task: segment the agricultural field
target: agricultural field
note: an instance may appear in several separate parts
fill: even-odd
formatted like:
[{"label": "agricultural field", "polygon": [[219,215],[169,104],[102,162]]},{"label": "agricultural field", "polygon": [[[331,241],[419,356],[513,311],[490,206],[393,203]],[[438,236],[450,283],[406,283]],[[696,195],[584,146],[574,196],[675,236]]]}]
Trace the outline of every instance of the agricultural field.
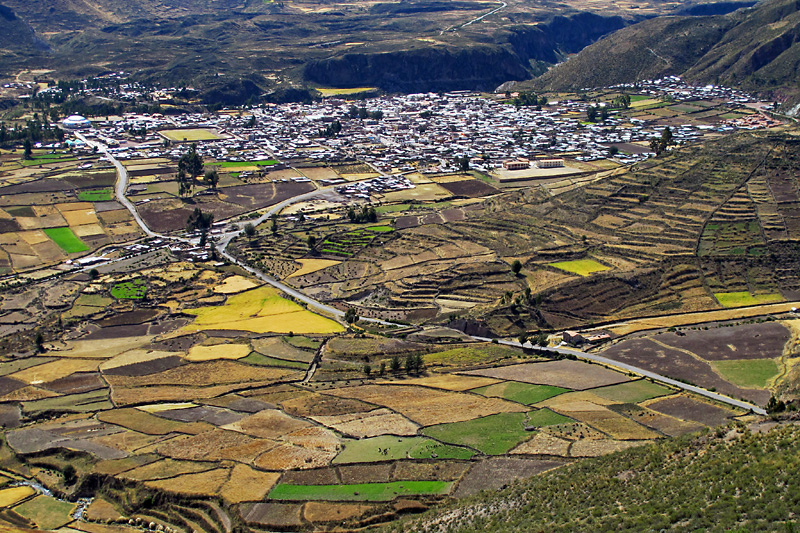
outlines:
[{"label": "agricultural field", "polygon": [[[0,364],[0,415],[7,429],[1,454],[3,467],[70,495],[87,475],[101,474],[124,482],[106,487],[88,517],[141,517],[175,528],[175,517],[238,520],[258,528],[311,527],[371,519],[397,509],[422,509],[451,496],[459,497],[580,460],[710,426],[745,415],[677,394],[674,390],[579,361],[551,360],[489,343],[476,343],[442,327],[401,338],[332,330],[336,322],[315,315],[245,275],[194,263],[169,263],[75,279],[67,304],[51,309],[39,303],[49,295],[29,289],[2,303],[47,311],[52,323],[59,315],[68,324],[59,336],[48,337],[40,351],[32,338],[8,347]],[[0,488],[4,504],[32,523],[44,527],[89,527],[69,516],[74,504],[40,494],[34,489]],[[146,510],[131,503],[147,493],[179,497],[182,505],[165,498],[158,509]],[[392,368],[392,358],[408,359],[421,361],[421,369]],[[67,483],[62,468],[74,463],[77,483]],[[362,368],[365,356],[375,366],[370,376]],[[308,380],[303,379],[316,361],[319,365]],[[747,344],[768,351],[773,344]],[[135,291],[145,288],[146,298],[135,298]],[[292,320],[292,333],[279,326]],[[218,496],[219,504],[201,503]]]},{"label": "agricultural field", "polygon": [[550,263],[549,266],[571,273],[576,274],[583,277],[588,276],[594,273],[609,270],[609,267],[598,262],[592,259],[585,259],[581,260],[567,261],[562,262]]},{"label": "agricultural field", "polygon": [[765,405],[770,396],[774,381],[779,375],[785,349],[792,333],[783,324],[773,321],[751,321],[743,324],[713,323],[682,328],[674,332],[657,332],[633,337],[614,344],[601,353],[612,359],[660,372],[665,375],[719,391],[734,397],[747,399],[761,405]]},{"label": "agricultural field", "polygon": [[218,140],[222,138],[218,133],[212,130],[201,128],[197,128],[195,129],[185,129],[163,130],[159,131],[159,134],[170,141],[181,142],[189,142]]}]

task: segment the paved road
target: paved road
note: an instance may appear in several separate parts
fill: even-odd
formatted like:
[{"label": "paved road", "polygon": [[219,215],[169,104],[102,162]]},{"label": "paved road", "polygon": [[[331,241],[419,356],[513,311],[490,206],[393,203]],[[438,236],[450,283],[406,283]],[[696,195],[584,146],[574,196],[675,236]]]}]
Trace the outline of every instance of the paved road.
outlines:
[{"label": "paved road", "polygon": [[[536,348],[564,355],[572,355],[578,358],[608,365],[652,379],[714,400],[746,410],[750,410],[761,415],[767,415],[765,410],[750,403],[725,396],[699,387],[684,383],[668,377],[631,365],[613,360],[602,356],[568,348],[555,347]],[[498,340],[500,344],[518,347],[524,346],[516,341]],[[474,339],[489,342],[493,339],[481,337],[473,337]]]},{"label": "paved road", "polygon": [[[265,282],[309,306],[330,316],[343,320],[344,312],[329,305],[322,303],[242,262],[228,253],[226,249],[232,239],[244,231],[244,226],[249,222],[255,225],[261,224],[271,216],[292,204],[310,199],[330,191],[337,186],[333,185],[290,198],[271,207],[264,215],[252,221],[245,221],[234,223],[237,229],[222,235],[216,245],[217,250],[223,257],[244,269]],[[541,349],[564,355],[572,355],[578,358],[597,362],[615,367],[630,372],[730,405],[762,415],[767,415],[765,410],[754,405],[691,385],[630,365],[612,360],[601,356],[572,349],[556,347],[548,348]],[[124,166],[108,152],[106,147],[102,144],[86,140],[83,136],[77,135],[91,146],[98,146],[98,151],[103,152],[118,170],[118,178],[116,186],[117,199],[129,210],[143,231],[151,237],[189,241],[180,238],[159,234],[150,230],[141,218],[133,205],[125,196],[128,180],[128,173]],[[361,320],[391,326],[405,327],[405,325],[377,319],[362,318]],[[518,341],[498,340],[500,344],[517,347],[524,347]],[[476,341],[491,342],[489,338],[473,336]]]}]

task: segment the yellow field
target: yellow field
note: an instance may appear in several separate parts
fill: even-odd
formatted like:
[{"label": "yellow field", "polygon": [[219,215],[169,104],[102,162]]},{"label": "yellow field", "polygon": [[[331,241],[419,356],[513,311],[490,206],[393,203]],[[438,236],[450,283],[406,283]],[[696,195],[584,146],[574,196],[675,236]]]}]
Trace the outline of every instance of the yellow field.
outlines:
[{"label": "yellow field", "polygon": [[287,279],[300,276],[318,271],[331,266],[336,265],[341,263],[342,261],[318,259],[298,259],[297,262],[301,263],[301,268],[290,275]]},{"label": "yellow field", "polygon": [[180,494],[210,496],[218,494],[221,487],[227,481],[229,474],[229,470],[225,467],[200,473],[180,475],[172,478],[154,481],[148,481],[144,485],[154,488]]},{"label": "yellow field", "polygon": [[304,334],[315,333],[334,333],[344,331],[343,327],[336,322],[313,313],[295,303],[281,297],[273,287],[262,287],[231,296],[223,306],[213,306],[188,309],[183,312],[197,316],[193,323],[185,327],[185,331],[200,331],[209,329],[240,330],[262,333],[286,333],[291,332]]},{"label": "yellow field", "polygon": [[33,488],[26,486],[18,486],[0,490],[0,507],[9,507],[37,493]]},{"label": "yellow field", "polygon": [[217,359],[240,359],[246,357],[251,351],[249,345],[237,344],[217,344],[219,345],[207,346],[197,345],[192,347],[185,359],[193,362],[214,360]]},{"label": "yellow field", "polygon": [[192,408],[197,406],[196,404],[188,402],[182,402],[178,403],[161,403],[149,405],[138,406],[135,408],[148,413],[156,413],[169,410],[184,409]]},{"label": "yellow field", "polygon": [[356,94],[364,92],[376,90],[376,87],[359,87],[357,88],[318,88],[317,90],[323,97],[327,97],[341,95],[349,95]]},{"label": "yellow field", "polygon": [[82,372],[96,370],[99,363],[95,360],[77,359],[59,359],[53,361],[25,369],[10,375],[9,377],[31,384],[46,383],[69,375],[76,372]]},{"label": "yellow field", "polygon": [[223,282],[212,289],[214,293],[223,294],[233,294],[245,291],[259,286],[259,283],[239,275],[237,275],[226,278]]},{"label": "yellow field", "polygon": [[216,133],[207,129],[178,129],[174,130],[163,130],[158,133],[168,139],[174,141],[200,141],[217,140],[222,138]]},{"label": "yellow field", "polygon": [[226,500],[231,503],[239,503],[245,501],[261,501],[277,482],[282,474],[275,472],[263,472],[255,470],[245,465],[237,464],[232,469],[229,480],[223,485],[220,491],[220,495]]}]

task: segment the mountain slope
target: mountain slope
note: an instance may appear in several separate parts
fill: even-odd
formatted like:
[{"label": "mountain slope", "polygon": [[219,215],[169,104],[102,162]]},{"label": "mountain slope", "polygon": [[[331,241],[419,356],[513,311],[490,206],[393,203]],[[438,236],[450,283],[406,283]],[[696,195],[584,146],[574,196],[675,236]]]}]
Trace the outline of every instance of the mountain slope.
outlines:
[{"label": "mountain slope", "polygon": [[781,425],[764,433],[751,432],[745,429],[684,437],[638,448],[592,460],[581,461],[520,482],[499,493],[483,493],[411,520],[405,520],[384,529],[390,531],[433,531],[444,533],[488,531],[497,532],[540,531],[556,532],[587,531],[796,531],[798,520],[796,513],[800,500],[800,479],[794,474],[800,466],[800,425]]},{"label": "mountain slope", "polygon": [[610,85],[660,77],[666,75],[680,75],[691,81],[703,83],[720,83],[757,91],[772,90],[794,91],[800,62],[800,3],[795,0],[768,0],[751,8],[743,9],[727,15],[704,17],[665,17],[645,21],[621,30],[588,47],[565,63],[556,67],[535,81],[536,87],[560,90]]}]

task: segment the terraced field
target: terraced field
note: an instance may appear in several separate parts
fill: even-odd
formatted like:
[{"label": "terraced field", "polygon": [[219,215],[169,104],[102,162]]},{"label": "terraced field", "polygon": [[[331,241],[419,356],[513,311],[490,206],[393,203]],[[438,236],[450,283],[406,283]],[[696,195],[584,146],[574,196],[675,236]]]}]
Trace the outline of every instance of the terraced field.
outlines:
[{"label": "terraced field", "polygon": [[[560,466],[566,462],[599,455],[724,422],[743,414],[712,406],[658,385],[578,361],[543,359],[489,343],[467,342],[443,328],[405,339],[368,334],[313,331],[305,334],[266,332],[247,327],[253,319],[274,325],[301,312],[272,289],[240,275],[188,263],[170,264],[76,281],[71,304],[56,309],[71,322],[62,337],[47,339],[45,350],[28,348],[0,361],[0,418],[7,429],[0,456],[9,476],[0,478],[0,504],[27,526],[93,528],[98,524],[72,519],[73,504],[39,493],[35,488],[7,486],[16,475],[33,479],[70,496],[90,474],[106,480],[86,515],[96,521],[137,518],[179,530],[227,531],[226,524],[243,523],[258,529],[317,528],[334,523],[354,526],[429,507],[451,495],[461,496]],[[392,359],[418,360],[423,369],[393,368]],[[31,291],[25,305],[35,305],[45,296]],[[147,299],[134,298],[130,291],[147,286]],[[741,361],[732,359],[726,373],[740,372]],[[363,369],[365,358],[376,368],[369,376]],[[305,381],[306,371],[315,363],[320,367]],[[142,505],[145,498],[157,499],[157,506]],[[307,310],[303,323],[315,324]],[[750,343],[765,351],[774,346]],[[182,280],[195,280],[188,291]]]}]

